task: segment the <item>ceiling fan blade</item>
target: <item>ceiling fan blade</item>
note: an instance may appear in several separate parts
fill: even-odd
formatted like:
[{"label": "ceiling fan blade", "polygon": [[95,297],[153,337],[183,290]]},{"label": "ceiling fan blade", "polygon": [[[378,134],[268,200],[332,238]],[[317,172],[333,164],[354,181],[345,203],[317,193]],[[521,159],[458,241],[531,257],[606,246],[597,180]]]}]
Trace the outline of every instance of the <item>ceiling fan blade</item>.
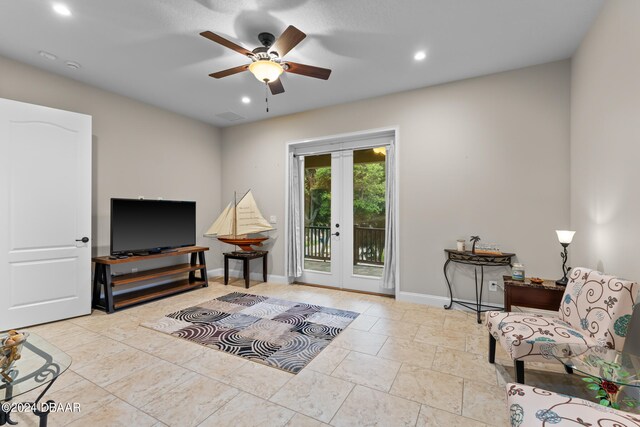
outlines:
[{"label": "ceiling fan blade", "polygon": [[268,83],[268,85],[273,96],[285,92],[284,88],[280,79],[275,80],[275,81]]},{"label": "ceiling fan blade", "polygon": [[288,68],[285,68],[285,71],[310,77],[326,80],[328,79],[330,75],[332,70],[313,66],[291,62],[287,61]]},{"label": "ceiling fan blade", "polygon": [[248,50],[243,47],[236,44],[216,34],[209,31],[205,31],[199,34],[210,40],[222,45],[239,53],[243,55],[248,56],[252,55],[252,52]]},{"label": "ceiling fan blade", "polygon": [[269,50],[277,52],[280,58],[284,57],[287,53],[303,40],[307,35],[301,31],[293,26],[289,26],[280,36]]},{"label": "ceiling fan blade", "polygon": [[240,66],[239,66],[209,74],[209,76],[218,79],[225,77],[245,71],[248,69],[249,65],[242,65]]}]

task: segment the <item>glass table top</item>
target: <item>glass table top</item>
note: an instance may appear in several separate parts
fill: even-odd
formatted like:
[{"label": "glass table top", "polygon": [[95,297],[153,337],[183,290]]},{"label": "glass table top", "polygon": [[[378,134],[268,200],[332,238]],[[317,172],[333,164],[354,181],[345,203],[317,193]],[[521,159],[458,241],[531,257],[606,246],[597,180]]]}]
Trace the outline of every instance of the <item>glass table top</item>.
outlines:
[{"label": "glass table top", "polygon": [[551,355],[566,366],[591,377],[597,378],[621,385],[627,386],[640,387],[640,357],[632,354],[618,351],[603,347],[589,347],[584,345],[568,344],[558,344],[551,349]]},{"label": "glass table top", "polygon": [[27,340],[23,346],[20,359],[16,361],[11,370],[7,374],[14,380],[10,382],[0,376],[0,401],[8,401],[14,398],[37,388],[50,382],[66,371],[71,364],[71,357],[36,334],[30,333]]}]

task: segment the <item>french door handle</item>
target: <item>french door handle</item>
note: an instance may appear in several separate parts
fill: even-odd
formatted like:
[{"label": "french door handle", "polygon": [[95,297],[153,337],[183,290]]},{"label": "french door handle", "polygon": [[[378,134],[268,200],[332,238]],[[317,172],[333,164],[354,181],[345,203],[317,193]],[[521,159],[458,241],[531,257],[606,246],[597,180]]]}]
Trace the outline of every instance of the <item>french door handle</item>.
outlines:
[{"label": "french door handle", "polygon": [[332,233],[333,236],[339,237],[340,236],[340,232],[335,232],[337,233]]},{"label": "french door handle", "polygon": [[89,242],[89,238],[88,237],[84,237],[80,239],[77,239],[74,241],[78,242],[87,243]]}]

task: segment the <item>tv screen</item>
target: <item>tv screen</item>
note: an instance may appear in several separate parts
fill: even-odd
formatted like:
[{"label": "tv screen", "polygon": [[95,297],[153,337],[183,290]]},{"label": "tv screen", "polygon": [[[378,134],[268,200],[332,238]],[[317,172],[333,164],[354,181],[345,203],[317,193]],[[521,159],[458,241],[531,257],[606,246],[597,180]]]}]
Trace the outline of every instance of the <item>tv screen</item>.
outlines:
[{"label": "tv screen", "polygon": [[151,251],[155,252],[166,249],[195,245],[196,215],[196,203],[191,201],[146,200],[111,198],[111,253],[116,254]]}]

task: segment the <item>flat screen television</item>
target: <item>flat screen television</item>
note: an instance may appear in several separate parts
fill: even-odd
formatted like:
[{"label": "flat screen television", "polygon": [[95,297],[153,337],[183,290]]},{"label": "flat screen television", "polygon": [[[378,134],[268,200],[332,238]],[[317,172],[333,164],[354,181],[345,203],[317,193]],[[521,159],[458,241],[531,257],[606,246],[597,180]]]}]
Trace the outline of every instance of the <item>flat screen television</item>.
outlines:
[{"label": "flat screen television", "polygon": [[195,245],[196,235],[196,203],[191,201],[150,200],[111,198],[111,254],[116,255],[130,253],[153,253],[176,248]]}]

